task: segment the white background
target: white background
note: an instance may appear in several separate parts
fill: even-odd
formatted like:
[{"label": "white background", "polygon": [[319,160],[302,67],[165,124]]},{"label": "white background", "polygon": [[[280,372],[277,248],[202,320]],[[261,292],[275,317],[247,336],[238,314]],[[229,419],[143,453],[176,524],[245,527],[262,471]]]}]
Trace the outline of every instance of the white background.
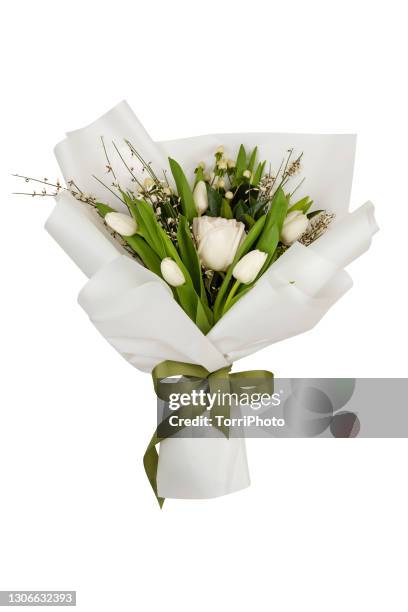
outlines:
[{"label": "white background", "polygon": [[[407,440],[251,440],[248,444],[253,486],[235,495],[208,501],[168,501],[160,513],[143,472],[141,458],[156,418],[150,377],[130,368],[101,338],[76,303],[76,295],[86,279],[42,228],[53,201],[10,197],[17,184],[4,175],[1,220],[2,297],[1,301],[2,399],[0,423],[0,589],[77,589],[80,611],[178,611],[219,609],[333,612],[372,610],[406,611],[407,485]],[[381,229],[368,253],[349,268],[356,284],[313,331],[272,347],[239,363],[243,369],[268,368],[283,376],[407,376],[407,129],[406,56],[408,49],[402,2],[252,1],[163,2],[147,3],[39,2],[3,3],[8,23],[2,35],[3,82],[2,170],[55,178],[59,175],[51,150],[67,130],[83,126],[125,97],[155,139],[167,139],[204,133],[236,131],[322,131],[357,132],[359,136],[351,208],[373,199]]]}]

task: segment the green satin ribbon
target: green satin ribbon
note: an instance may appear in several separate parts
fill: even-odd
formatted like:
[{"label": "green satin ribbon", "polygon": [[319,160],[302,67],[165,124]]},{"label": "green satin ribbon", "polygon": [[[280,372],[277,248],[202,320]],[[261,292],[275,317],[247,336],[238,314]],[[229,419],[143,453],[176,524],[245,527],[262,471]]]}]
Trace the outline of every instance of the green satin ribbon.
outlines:
[{"label": "green satin ribbon", "polygon": [[[273,393],[273,373],[265,370],[259,370],[230,373],[232,365],[213,372],[210,372],[200,365],[173,361],[164,361],[156,366],[152,372],[153,383],[156,395],[164,401],[168,401],[170,393],[190,393],[195,389],[202,388],[203,381],[208,380],[209,391],[211,394],[224,393],[239,393],[249,387],[252,393]],[[163,507],[164,499],[158,495],[157,484],[157,473],[159,456],[156,447],[160,442],[181,430],[183,426],[176,427],[169,424],[168,417],[157,427],[145,452],[143,460],[145,471],[160,506]],[[190,405],[181,407],[172,414],[182,418],[194,418],[207,410],[207,406],[203,405],[195,406]],[[215,403],[211,411],[212,416],[219,415],[224,418],[229,416],[229,406]],[[182,377],[177,382],[171,383],[162,382],[171,377],[175,376]],[[218,428],[227,438],[229,435],[228,427],[222,426]]]}]

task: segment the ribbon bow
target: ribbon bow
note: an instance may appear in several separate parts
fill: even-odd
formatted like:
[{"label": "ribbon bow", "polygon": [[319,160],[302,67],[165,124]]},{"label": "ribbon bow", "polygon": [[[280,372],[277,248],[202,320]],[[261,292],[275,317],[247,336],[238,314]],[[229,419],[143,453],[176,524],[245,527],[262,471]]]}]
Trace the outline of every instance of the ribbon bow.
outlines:
[{"label": "ribbon bow", "polygon": [[[174,361],[164,361],[156,366],[152,372],[153,384],[157,397],[168,403],[170,394],[190,393],[194,390],[202,388],[206,380],[211,394],[239,393],[244,389],[251,388],[252,392],[273,394],[273,373],[266,370],[258,370],[230,373],[231,366],[211,372],[199,365]],[[160,506],[163,507],[164,499],[158,495],[157,484],[157,474],[159,454],[156,449],[157,444],[181,430],[185,426],[178,426],[170,425],[168,416],[158,426],[145,452],[143,460],[145,471]],[[181,407],[173,413],[181,419],[188,417],[192,418],[201,414],[208,409],[204,403],[197,406],[189,405]],[[222,417],[220,421],[229,416],[230,409],[229,405],[215,403],[211,410],[212,416],[218,415]],[[229,428],[223,425],[217,428],[227,437],[229,437]],[[167,381],[172,377],[178,377],[177,381]]]}]

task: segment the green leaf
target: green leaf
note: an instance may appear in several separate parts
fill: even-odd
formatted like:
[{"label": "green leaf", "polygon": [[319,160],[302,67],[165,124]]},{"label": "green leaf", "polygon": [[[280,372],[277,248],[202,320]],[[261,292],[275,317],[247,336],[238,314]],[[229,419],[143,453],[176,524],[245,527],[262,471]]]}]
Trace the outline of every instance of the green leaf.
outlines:
[{"label": "green leaf", "polygon": [[197,216],[197,214],[194,202],[192,191],[181,167],[178,162],[171,158],[169,158],[169,163],[177,188],[178,194],[181,200],[184,215],[190,223],[193,218]]},{"label": "green leaf", "polygon": [[255,147],[251,154],[248,164],[248,170],[252,171],[251,172],[252,174],[255,165],[257,153],[257,147]]},{"label": "green leaf", "polygon": [[236,161],[236,167],[235,171],[237,179],[239,179],[242,177],[243,173],[246,169],[247,159],[246,152],[244,147],[241,143]]},{"label": "green leaf", "polygon": [[266,161],[259,163],[255,172],[254,177],[252,183],[254,186],[258,186],[263,174],[266,163]]},{"label": "green leaf", "polygon": [[306,214],[308,210],[309,210],[313,203],[312,199],[311,201],[308,195],[297,202],[288,209],[288,213],[298,210]]},{"label": "green leaf", "polygon": [[220,213],[223,199],[221,194],[213,188],[207,183],[206,183],[208,202],[208,208],[206,212],[207,216],[213,216],[217,217],[220,216]]},{"label": "green leaf", "polygon": [[239,247],[232,263],[227,270],[224,280],[219,289],[217,297],[214,306],[214,320],[217,321],[221,316],[223,304],[232,276],[232,272],[235,265],[251,248],[258,238],[264,226],[266,219],[266,215],[265,215],[259,219],[250,230],[240,247]]},{"label": "green leaf", "polygon": [[[188,269],[184,264],[177,249],[165,232],[163,228],[159,227],[160,234],[165,248],[166,254],[165,256],[171,257],[177,264],[180,268],[185,278],[185,284],[174,288],[174,291],[180,305],[190,318],[195,322],[197,317],[197,302],[201,300],[195,289],[193,282]],[[211,327],[210,318],[207,311],[204,306],[204,313],[207,319],[207,326],[202,324],[202,317],[200,317],[200,328],[202,332],[209,324]]]},{"label": "green leaf", "polygon": [[196,324],[202,332],[202,333],[207,334],[210,330],[212,326],[212,316],[211,319],[208,316],[208,308],[207,310],[199,299],[197,305],[195,321]]},{"label": "green leaf", "polygon": [[112,208],[102,203],[96,203],[95,205],[102,217],[104,217],[110,212],[117,212]]},{"label": "green leaf", "polygon": [[180,215],[177,233],[177,241],[181,259],[183,263],[188,270],[194,285],[195,289],[198,294],[202,295],[202,281],[201,268],[198,256],[191,234],[189,225],[187,219],[182,215]]},{"label": "green leaf", "polygon": [[150,270],[156,274],[161,277],[161,271],[160,267],[161,261],[155,252],[142,237],[137,235],[127,237],[123,236],[123,238],[132,249],[140,258],[143,262],[146,267]]},{"label": "green leaf", "polygon": [[239,200],[235,206],[234,207],[233,212],[234,216],[237,220],[241,220],[243,219],[245,214],[247,214],[248,210],[248,208],[246,204],[243,200]]},{"label": "green leaf", "polygon": [[230,204],[227,199],[223,199],[221,207],[220,216],[227,219],[233,219],[234,217]]},{"label": "green leaf", "polygon": [[243,219],[246,225],[250,228],[255,224],[255,221],[253,217],[252,217],[248,214],[244,214],[243,217]]},{"label": "green leaf", "polygon": [[270,209],[267,214],[265,225],[262,233],[257,244],[257,249],[268,252],[268,242],[270,235],[271,228],[276,224],[279,234],[280,234],[287,211],[287,200],[283,191],[280,187],[274,195],[271,204]]},{"label": "green leaf", "polygon": [[161,235],[161,228],[151,206],[143,200],[137,200],[133,199],[131,204],[133,213],[135,217],[138,227],[137,233],[143,236],[148,244],[152,247],[159,257],[162,259],[166,256],[166,252]]}]

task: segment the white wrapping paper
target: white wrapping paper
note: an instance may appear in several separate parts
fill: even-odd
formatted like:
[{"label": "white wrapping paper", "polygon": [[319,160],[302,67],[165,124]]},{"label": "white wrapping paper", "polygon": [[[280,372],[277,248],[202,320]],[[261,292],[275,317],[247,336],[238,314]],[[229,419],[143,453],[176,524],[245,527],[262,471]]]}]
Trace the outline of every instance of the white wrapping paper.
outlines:
[{"label": "white wrapping paper", "polygon": [[[174,300],[164,282],[127,255],[109,236],[101,221],[87,205],[77,202],[69,193],[59,194],[55,208],[45,227],[90,279],[80,293],[79,302],[97,328],[114,348],[135,367],[149,373],[160,361],[173,360],[200,364],[212,372],[270,344],[311,329],[353,284],[344,267],[366,250],[377,227],[375,223],[372,204],[368,203],[350,215],[347,211],[353,172],[355,136],[339,135],[241,134],[206,136],[156,144],[150,138],[124,101],[92,125],[72,133],[56,147],[56,154],[66,181],[73,179],[78,186],[119,210],[120,202],[91,177],[93,173],[105,179],[106,161],[101,143],[102,136],[118,180],[128,187],[129,179],[110,141],[114,140],[125,156],[127,150],[122,139],[127,138],[158,173],[167,167],[166,153],[178,160],[191,175],[197,161],[211,157],[216,147],[222,144],[233,156],[241,142],[249,148],[259,145],[259,157],[279,166],[282,153],[289,148],[304,152],[304,174],[308,177],[304,192],[312,194],[318,208],[325,208],[336,213],[337,220],[325,235],[307,248],[296,242],[263,276],[253,289],[228,311],[207,336],[203,335]],[[249,479],[244,440],[175,438],[161,443],[157,480],[159,496],[178,498],[208,498],[233,492],[249,485]]]}]

